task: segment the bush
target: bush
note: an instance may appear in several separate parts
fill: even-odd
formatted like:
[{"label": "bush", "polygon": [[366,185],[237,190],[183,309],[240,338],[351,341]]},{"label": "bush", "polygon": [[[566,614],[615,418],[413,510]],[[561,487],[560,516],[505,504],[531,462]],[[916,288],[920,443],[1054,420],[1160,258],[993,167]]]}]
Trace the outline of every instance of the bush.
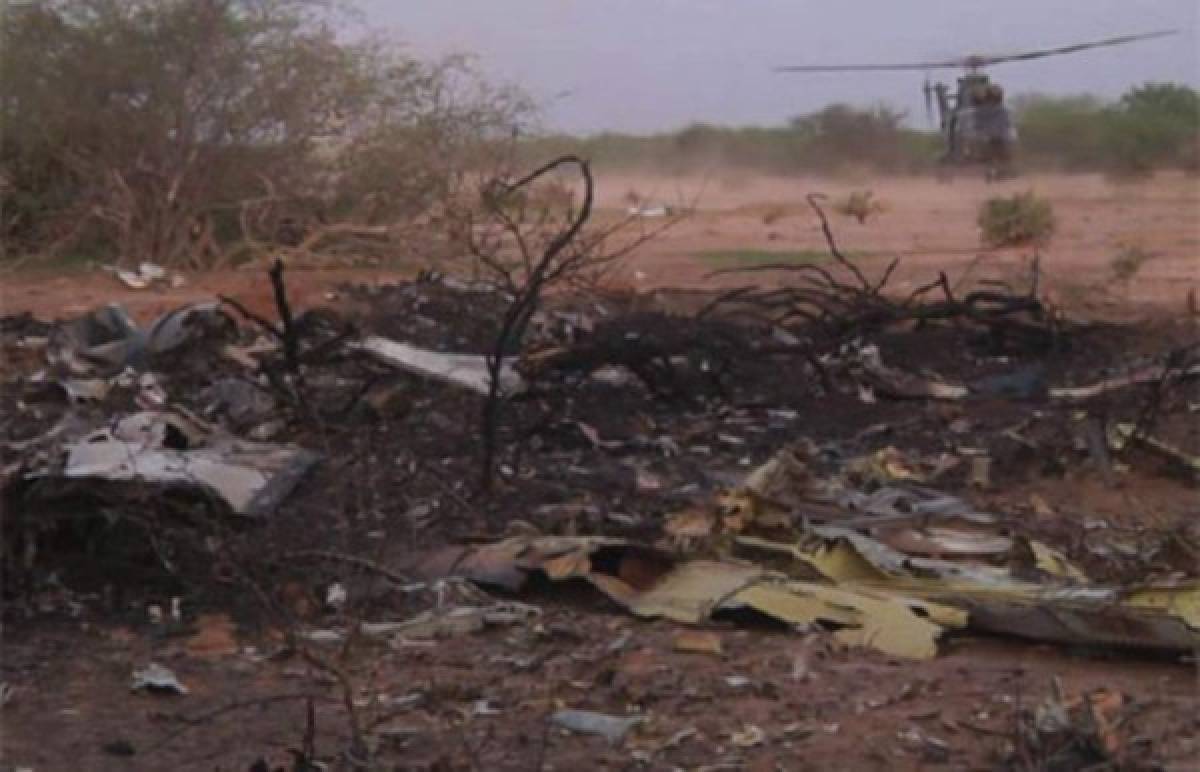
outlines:
[{"label": "bush", "polygon": [[1109,263],[1115,281],[1128,282],[1139,272],[1144,264],[1155,257],[1156,255],[1136,245],[1124,245]]},{"label": "bush", "polygon": [[1048,201],[1038,198],[1031,190],[1008,197],[994,197],[987,200],[980,207],[977,219],[984,245],[995,247],[1045,243],[1052,235],[1056,225],[1052,207]]},{"label": "bush", "polygon": [[861,224],[865,223],[868,218],[875,214],[883,212],[885,208],[882,202],[875,198],[872,190],[854,191],[836,201],[833,206],[834,210],[845,217],[854,217]]},{"label": "bush", "polygon": [[761,219],[764,226],[771,226],[785,218],[788,214],[788,210],[784,206],[775,205],[768,208],[763,214]]}]

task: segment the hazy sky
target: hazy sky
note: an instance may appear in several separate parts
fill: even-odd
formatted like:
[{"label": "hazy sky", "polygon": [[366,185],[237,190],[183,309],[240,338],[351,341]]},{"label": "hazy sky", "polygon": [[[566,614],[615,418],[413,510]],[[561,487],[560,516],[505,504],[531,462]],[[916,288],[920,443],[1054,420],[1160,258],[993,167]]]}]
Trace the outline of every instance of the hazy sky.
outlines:
[{"label": "hazy sky", "polygon": [[921,72],[783,75],[770,73],[772,65],[904,61],[978,53],[1010,52],[1168,28],[1183,30],[1173,37],[1033,61],[999,65],[990,71],[1010,95],[1036,91],[1054,94],[1089,92],[1111,98],[1145,81],[1177,81],[1200,87],[1199,0],[736,0],[359,0],[370,26],[392,32],[420,56],[473,52],[489,77],[519,85],[545,105],[545,127],[573,132],[666,130],[696,121],[726,124],[774,124],[839,100],[863,105],[882,100],[909,111],[911,123],[925,126]]}]

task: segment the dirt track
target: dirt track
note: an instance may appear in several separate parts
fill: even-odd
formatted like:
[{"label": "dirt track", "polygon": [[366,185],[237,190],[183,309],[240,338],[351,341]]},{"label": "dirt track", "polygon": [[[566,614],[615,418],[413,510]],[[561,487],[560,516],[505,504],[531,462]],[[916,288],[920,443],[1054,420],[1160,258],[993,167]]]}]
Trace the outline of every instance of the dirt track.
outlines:
[{"label": "dirt track", "polygon": [[[831,180],[812,178],[768,178],[731,172],[673,178],[626,175],[600,176],[598,205],[612,211],[624,211],[630,191],[650,201],[695,208],[695,212],[631,256],[624,278],[636,286],[701,286],[715,266],[697,257],[704,252],[747,249],[782,252],[826,249],[818,224],[803,198],[810,192],[824,192],[835,198],[853,190],[871,189],[886,209],[863,224],[834,214],[831,221],[843,250],[857,254],[865,270],[881,271],[895,255],[902,259],[891,289],[903,293],[945,270],[953,282],[965,275],[1010,278],[1027,265],[1032,249],[982,250],[974,220],[979,203],[990,196],[1031,189],[1052,201],[1059,222],[1056,236],[1041,252],[1043,270],[1057,300],[1068,307],[1109,316],[1127,305],[1152,305],[1169,312],[1182,311],[1189,292],[1200,289],[1200,179],[1167,173],[1149,181],[1115,184],[1097,175],[1033,176],[991,185],[972,177],[945,183],[926,178]],[[129,291],[102,271],[61,275],[39,270],[0,274],[0,312],[11,313],[29,310],[48,317],[78,313],[104,302],[124,302],[138,318],[147,318],[181,301],[210,298],[216,292],[231,294],[261,310],[270,309],[270,288],[253,269],[191,276],[187,286],[175,291]],[[292,272],[288,280],[303,304],[319,303],[330,289],[346,281],[389,281],[425,266],[404,266],[393,269],[333,269]],[[1109,264],[1122,247],[1136,247],[1154,255],[1129,282],[1114,282]]]},{"label": "dirt track", "polygon": [[[1104,287],[1115,295],[1108,302],[1154,303],[1179,308],[1189,289],[1200,286],[1200,179],[1171,174],[1140,183],[1114,184],[1097,175],[1025,177],[992,185],[972,176],[945,183],[926,178],[837,180],[767,178],[715,173],[711,176],[669,180],[631,176],[602,178],[602,202],[615,207],[629,190],[671,204],[696,203],[697,216],[664,235],[637,263],[651,281],[670,283],[699,280],[694,254],[718,249],[825,250],[824,240],[803,196],[820,191],[835,199],[855,190],[871,190],[886,210],[864,223],[832,214],[832,224],[844,251],[868,254],[862,261],[881,270],[894,255],[902,258],[895,288],[902,291],[942,269],[953,279],[982,255],[976,272],[1004,274],[1023,263],[1032,249],[981,250],[974,218],[980,203],[988,197],[1030,190],[1052,201],[1058,221],[1056,236],[1042,251],[1043,266],[1050,280],[1065,288],[1088,291]],[[1155,255],[1127,287],[1111,283],[1109,263],[1123,246],[1136,246]]]}]

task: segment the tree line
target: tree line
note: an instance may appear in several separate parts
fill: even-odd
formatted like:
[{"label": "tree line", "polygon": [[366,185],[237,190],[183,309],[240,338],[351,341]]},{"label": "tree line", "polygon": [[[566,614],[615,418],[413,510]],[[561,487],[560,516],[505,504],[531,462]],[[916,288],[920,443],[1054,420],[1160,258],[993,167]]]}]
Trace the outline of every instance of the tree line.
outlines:
[{"label": "tree line", "polygon": [[154,261],[165,265],[202,267],[231,263],[283,246],[323,249],[331,242],[362,250],[456,194],[470,170],[506,141],[529,105],[519,93],[490,86],[464,58],[420,62],[387,38],[348,34],[355,20],[337,3],[324,0],[47,0],[9,5],[2,21],[0,56],[0,242],[5,256],[73,254],[110,262]]},{"label": "tree line", "polygon": [[[836,173],[853,167],[888,173],[918,173],[933,170],[943,149],[939,134],[906,127],[903,113],[883,104],[866,108],[835,104],[777,127],[727,127],[696,123],[679,131],[649,135],[605,133],[583,138],[555,135],[536,137],[525,145],[531,156],[571,147],[592,157],[600,167],[632,167],[675,173],[721,165],[779,174],[809,173]],[[1132,89],[1111,104],[1092,96],[1057,97],[1038,95],[1019,97],[1011,104],[1019,134],[1018,163],[1028,169],[1063,171],[1098,171],[1116,176],[1145,174],[1164,167],[1200,171],[1200,94],[1186,85],[1152,82]]]}]

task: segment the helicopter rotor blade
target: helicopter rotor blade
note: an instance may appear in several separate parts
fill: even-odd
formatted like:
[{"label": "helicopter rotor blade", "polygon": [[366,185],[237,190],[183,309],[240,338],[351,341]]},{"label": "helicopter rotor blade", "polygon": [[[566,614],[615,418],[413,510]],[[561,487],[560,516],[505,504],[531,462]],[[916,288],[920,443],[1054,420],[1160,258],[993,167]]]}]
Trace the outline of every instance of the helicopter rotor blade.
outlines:
[{"label": "helicopter rotor blade", "polygon": [[1113,46],[1169,36],[1178,34],[1179,30],[1163,30],[1146,33],[1120,36],[1101,40],[1074,44],[1052,48],[1004,55],[987,55],[967,57],[971,64],[975,66],[983,66],[1015,61],[1024,61],[1052,56],[1072,53],[1095,48]]},{"label": "helicopter rotor blade", "polygon": [[962,60],[948,60],[950,61],[888,64],[813,65],[779,66],[773,68],[774,72],[780,73],[795,72],[851,72],[874,71],[903,71],[958,68],[964,66]]},{"label": "helicopter rotor blade", "polygon": [[1119,45],[1178,34],[1179,30],[1164,30],[1154,32],[1121,36],[1100,40],[1011,54],[983,55],[971,55],[947,60],[906,63],[826,65],[796,65],[774,67],[773,71],[779,73],[861,72],[876,71],[903,71],[945,69],[974,69],[995,64],[1016,61],[1022,61],[1077,52],[1094,48]]}]

